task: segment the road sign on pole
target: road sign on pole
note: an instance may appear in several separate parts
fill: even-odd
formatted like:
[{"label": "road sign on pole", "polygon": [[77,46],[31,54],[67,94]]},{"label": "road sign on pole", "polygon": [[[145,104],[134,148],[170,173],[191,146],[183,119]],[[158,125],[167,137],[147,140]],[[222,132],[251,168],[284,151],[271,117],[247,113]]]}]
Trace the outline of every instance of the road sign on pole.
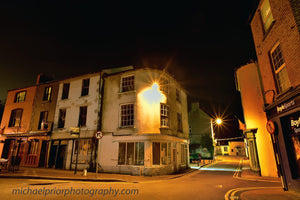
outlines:
[{"label": "road sign on pole", "polygon": [[97,139],[101,139],[103,137],[103,133],[101,131],[97,131],[95,135],[95,136]]},{"label": "road sign on pole", "polygon": [[95,136],[98,140],[98,149],[97,153],[96,166],[96,179],[98,176],[98,164],[99,160],[98,162],[99,156],[99,154],[100,150],[99,152],[100,148],[100,140],[103,136],[103,132],[99,131],[97,131],[95,135]]}]

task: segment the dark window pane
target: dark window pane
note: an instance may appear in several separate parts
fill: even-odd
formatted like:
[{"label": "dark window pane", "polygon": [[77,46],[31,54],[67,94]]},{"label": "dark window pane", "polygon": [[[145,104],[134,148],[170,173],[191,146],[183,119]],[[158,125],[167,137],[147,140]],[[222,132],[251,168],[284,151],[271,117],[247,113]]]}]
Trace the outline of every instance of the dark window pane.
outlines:
[{"label": "dark window pane", "polygon": [[119,149],[118,160],[118,164],[120,165],[124,165],[125,163],[125,157],[126,147],[126,143],[119,143]]},{"label": "dark window pane", "polygon": [[71,83],[67,83],[63,84],[62,99],[68,99],[70,84]]},{"label": "dark window pane", "polygon": [[153,165],[160,165],[160,143],[158,142],[153,142]]},{"label": "dark window pane", "polygon": [[84,79],[82,82],[82,87],[81,96],[83,96],[88,95],[89,91],[89,89],[90,79]]}]

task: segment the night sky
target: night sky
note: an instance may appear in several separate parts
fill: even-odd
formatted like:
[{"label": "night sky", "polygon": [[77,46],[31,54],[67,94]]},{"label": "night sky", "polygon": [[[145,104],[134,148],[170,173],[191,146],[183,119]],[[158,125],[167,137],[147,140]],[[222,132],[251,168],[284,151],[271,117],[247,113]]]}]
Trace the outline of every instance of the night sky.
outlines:
[{"label": "night sky", "polygon": [[27,0],[17,4],[7,3],[0,3],[0,70],[0,100],[4,100],[7,94],[7,90],[22,87],[34,85],[38,73],[45,73],[57,79],[97,71],[107,68],[132,65],[141,67],[166,68],[189,92],[189,96],[212,105],[228,105],[234,102],[235,91],[233,69],[245,64],[251,59],[255,59],[255,53],[248,19],[255,7],[255,0],[218,1],[216,0],[191,2],[175,1],[166,3],[149,1],[142,1],[131,3],[127,1],[106,3],[89,3],[85,1],[72,1],[68,2],[56,1],[33,3]]}]

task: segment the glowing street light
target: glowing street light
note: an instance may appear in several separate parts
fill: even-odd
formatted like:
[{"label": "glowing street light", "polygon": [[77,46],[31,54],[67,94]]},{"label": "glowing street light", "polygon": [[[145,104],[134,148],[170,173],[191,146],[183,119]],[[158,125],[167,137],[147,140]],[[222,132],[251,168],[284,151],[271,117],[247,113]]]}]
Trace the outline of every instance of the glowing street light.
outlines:
[{"label": "glowing street light", "polygon": [[219,125],[221,125],[223,121],[221,120],[223,119],[218,118],[214,121]]}]

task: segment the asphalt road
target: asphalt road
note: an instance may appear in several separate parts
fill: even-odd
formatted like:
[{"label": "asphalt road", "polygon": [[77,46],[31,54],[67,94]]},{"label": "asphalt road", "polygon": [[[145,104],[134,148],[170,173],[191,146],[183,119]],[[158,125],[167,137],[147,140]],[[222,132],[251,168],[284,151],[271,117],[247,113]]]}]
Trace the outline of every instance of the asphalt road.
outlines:
[{"label": "asphalt road", "polygon": [[233,158],[232,160],[222,161],[185,175],[181,177],[168,180],[159,180],[137,183],[139,182],[92,182],[70,181],[41,180],[35,179],[0,179],[0,199],[6,199],[10,200],[15,199],[73,199],[71,200],[80,199],[181,199],[188,200],[192,199],[199,200],[197,199],[209,200],[224,199],[227,192],[235,188],[248,187],[280,187],[281,183],[262,182],[245,180],[233,178],[239,164],[239,160]]}]

